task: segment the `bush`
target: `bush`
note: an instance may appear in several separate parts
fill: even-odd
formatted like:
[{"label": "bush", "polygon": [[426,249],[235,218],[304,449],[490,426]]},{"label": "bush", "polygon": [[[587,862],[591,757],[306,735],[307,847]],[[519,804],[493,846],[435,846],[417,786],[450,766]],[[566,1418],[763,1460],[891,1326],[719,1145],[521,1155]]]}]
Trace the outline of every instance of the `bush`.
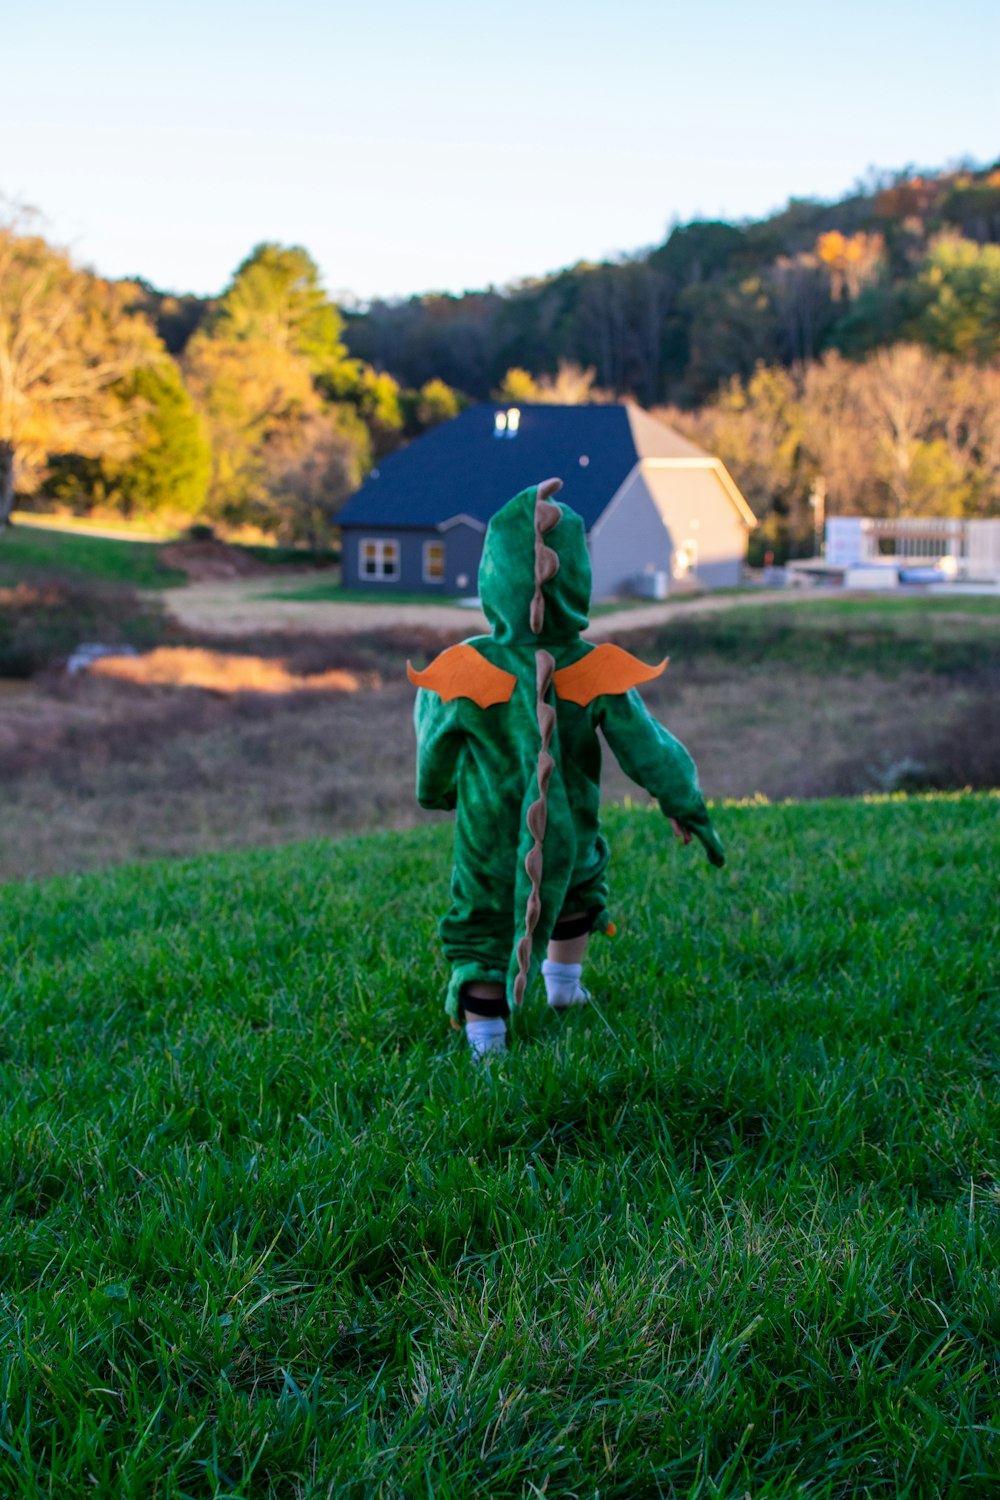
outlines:
[{"label": "bush", "polygon": [[990,789],[1000,787],[1000,673],[994,673],[990,690],[975,700],[928,748],[926,757],[934,779],[927,784],[936,789]]},{"label": "bush", "polygon": [[64,579],[41,579],[0,589],[0,678],[26,679],[68,657],[82,641],[98,641],[111,645],[126,644],[144,648],[152,645],[163,635],[163,619],[159,605],[142,599],[130,588],[69,582]]},{"label": "bush", "polygon": [[975,694],[945,727],[914,736],[907,748],[894,750],[877,766],[863,766],[856,761],[849,764],[845,790],[863,788],[866,784],[881,792],[891,794],[1000,789],[1000,672],[992,671],[970,680],[967,687]]}]

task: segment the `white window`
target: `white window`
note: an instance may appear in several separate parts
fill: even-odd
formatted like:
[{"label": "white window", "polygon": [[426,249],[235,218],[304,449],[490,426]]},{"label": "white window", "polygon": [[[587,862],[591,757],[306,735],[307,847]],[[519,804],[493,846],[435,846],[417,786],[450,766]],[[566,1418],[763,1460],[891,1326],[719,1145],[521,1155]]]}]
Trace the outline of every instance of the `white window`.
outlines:
[{"label": "white window", "polygon": [[444,582],[445,576],[445,543],[433,541],[426,541],[423,545],[423,582],[438,584]]},{"label": "white window", "polygon": [[399,544],[395,539],[362,539],[359,543],[359,573],[362,580],[396,580],[400,575]]}]

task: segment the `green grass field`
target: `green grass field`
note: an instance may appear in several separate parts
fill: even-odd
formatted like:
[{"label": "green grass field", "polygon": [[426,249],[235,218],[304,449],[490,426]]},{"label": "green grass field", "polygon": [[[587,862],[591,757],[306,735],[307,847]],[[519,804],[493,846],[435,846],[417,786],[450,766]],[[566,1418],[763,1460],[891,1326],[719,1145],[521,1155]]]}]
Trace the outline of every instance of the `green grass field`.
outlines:
[{"label": "green grass field", "polygon": [[[445,592],[437,593],[371,588],[343,588],[337,579],[262,595],[266,598],[279,598],[298,602],[355,603],[394,605],[458,605],[463,596]],[[637,597],[594,604],[591,610],[591,617],[596,619],[606,614],[646,606],[651,602]]]},{"label": "green grass field", "polygon": [[794,599],[794,605],[816,613],[825,609],[835,619],[846,620],[851,616],[876,615],[888,620],[911,615],[915,609],[922,614],[981,616],[985,618],[1000,619],[1000,596],[993,594],[937,593],[932,589],[903,591],[899,594],[849,594],[841,599],[827,597],[820,601],[805,593]]},{"label": "green grass field", "polygon": [[[186,585],[186,574],[161,562],[161,546],[177,537],[165,538],[163,543],[103,537],[63,529],[50,529],[34,524],[20,524],[0,533],[0,582],[13,583],[27,576],[52,573],[81,581],[124,584],[137,589],[159,589]],[[259,562],[280,569],[331,565],[340,554],[285,547],[249,546],[239,548]]]},{"label": "green grass field", "polygon": [[311,603],[359,603],[391,606],[412,605],[457,605],[459,601],[457,596],[447,593],[434,594],[412,591],[343,588],[337,578],[332,578],[328,581],[301,586],[295,586],[262,594],[263,598],[288,600]]},{"label": "green grass field", "polygon": [[721,808],[730,866],[715,873],[646,809],[609,812],[618,937],[592,946],[593,1011],[558,1019],[534,995],[507,1060],[478,1073],[442,1017],[435,918],[446,896],[449,827],[0,887],[3,1235],[0,1239],[0,1493],[5,1496],[254,1497],[785,1497],[996,1496],[1000,1482],[1000,1262],[997,867],[1000,795]]},{"label": "green grass field", "polygon": [[910,597],[892,601],[827,597],[766,603],[749,602],[718,613],[681,615],[657,627],[644,628],[633,640],[648,650],[694,664],[696,671],[739,668],[752,671],[760,667],[779,665],[788,670],[825,674],[872,672],[891,678],[904,671],[965,676],[1000,672],[1000,599],[986,597],[955,600],[956,608],[940,608],[947,601]]},{"label": "green grass field", "polygon": [[155,589],[181,585],[186,582],[185,574],[162,565],[159,544],[114,539],[20,524],[0,533],[0,582],[15,583],[27,576],[51,573],[100,582],[126,584],[135,588]]}]

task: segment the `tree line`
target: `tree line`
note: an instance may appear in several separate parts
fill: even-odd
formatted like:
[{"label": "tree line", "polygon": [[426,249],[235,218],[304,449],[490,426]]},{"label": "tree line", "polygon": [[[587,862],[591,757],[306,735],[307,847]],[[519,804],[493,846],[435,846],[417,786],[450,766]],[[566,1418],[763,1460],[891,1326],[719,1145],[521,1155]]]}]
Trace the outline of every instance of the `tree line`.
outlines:
[{"label": "tree line", "polygon": [[459,411],[464,398],[434,377],[412,390],[349,353],[343,339],[343,316],[322,288],[318,268],[304,248],[262,243],[242,262],[219,299],[172,298],[138,281],[109,282],[77,266],[22,219],[0,228],[0,526],[8,520],[16,497],[42,508],[58,504],[77,511],[217,522],[228,528],[251,527],[290,542],[322,542],[337,508],[381,454]]},{"label": "tree line", "polygon": [[1000,168],[882,176],[835,205],[794,200],[776,216],[754,223],[697,222],[674,226],[663,245],[620,261],[575,267],[506,288],[338,309],[323,289],[316,265],[302,247],[257,245],[218,298],[175,297],[139,281],[111,283],[80,269],[23,220],[0,229],[0,519],[19,493],[29,502],[249,524],[291,540],[320,538],[341,502],[380,456],[477,399],[576,401],[631,396],[722,456],[766,525],[760,536],[781,553],[811,540],[810,497],[820,484],[838,511],[989,515],[1000,509]]},{"label": "tree line", "polygon": [[1000,362],[981,365],[941,355],[911,341],[878,348],[859,361],[834,351],[793,368],[759,365],[748,378],[733,375],[713,400],[692,412],[669,407],[655,414],[725,461],[762,524],[752,536],[751,553],[756,560],[771,551],[777,559],[811,552],[817,544],[815,503],[821,494],[826,513],[848,515],[986,517],[1000,514]]},{"label": "tree line", "polygon": [[816,359],[830,348],[857,359],[872,349],[905,339],[960,358],[990,358],[1000,345],[1000,169],[881,179],[834,206],[794,200],[780,213],[756,223],[697,222],[676,226],[660,248],[613,263],[583,264],[506,289],[374,304],[362,313],[348,314],[345,335],[351,351],[413,384],[433,373],[478,399],[485,399],[512,366],[553,376],[561,359],[595,370],[597,386],[632,396],[647,407],[666,402],[688,408],[704,404],[733,374],[747,379],[759,363],[787,366]]}]

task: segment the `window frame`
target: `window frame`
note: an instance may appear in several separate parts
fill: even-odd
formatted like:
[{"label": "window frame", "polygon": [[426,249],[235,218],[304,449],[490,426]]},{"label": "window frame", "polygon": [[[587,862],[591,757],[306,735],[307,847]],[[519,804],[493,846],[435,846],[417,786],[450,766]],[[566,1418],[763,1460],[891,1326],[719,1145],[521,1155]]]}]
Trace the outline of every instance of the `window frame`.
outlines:
[{"label": "window frame", "polygon": [[[423,542],[422,549],[422,576],[423,582],[434,586],[442,586],[446,580],[446,559],[447,555],[445,542],[437,539],[428,539]],[[431,573],[430,568],[429,554],[432,549],[438,549],[440,553],[440,572],[436,577]]]},{"label": "window frame", "polygon": [[[368,536],[359,538],[358,565],[358,575],[361,582],[399,582],[401,575],[401,549],[399,539],[394,537],[384,538]],[[375,571],[369,572],[366,567],[366,550],[369,546],[374,549]],[[387,562],[391,562],[392,571],[387,570]]]}]

